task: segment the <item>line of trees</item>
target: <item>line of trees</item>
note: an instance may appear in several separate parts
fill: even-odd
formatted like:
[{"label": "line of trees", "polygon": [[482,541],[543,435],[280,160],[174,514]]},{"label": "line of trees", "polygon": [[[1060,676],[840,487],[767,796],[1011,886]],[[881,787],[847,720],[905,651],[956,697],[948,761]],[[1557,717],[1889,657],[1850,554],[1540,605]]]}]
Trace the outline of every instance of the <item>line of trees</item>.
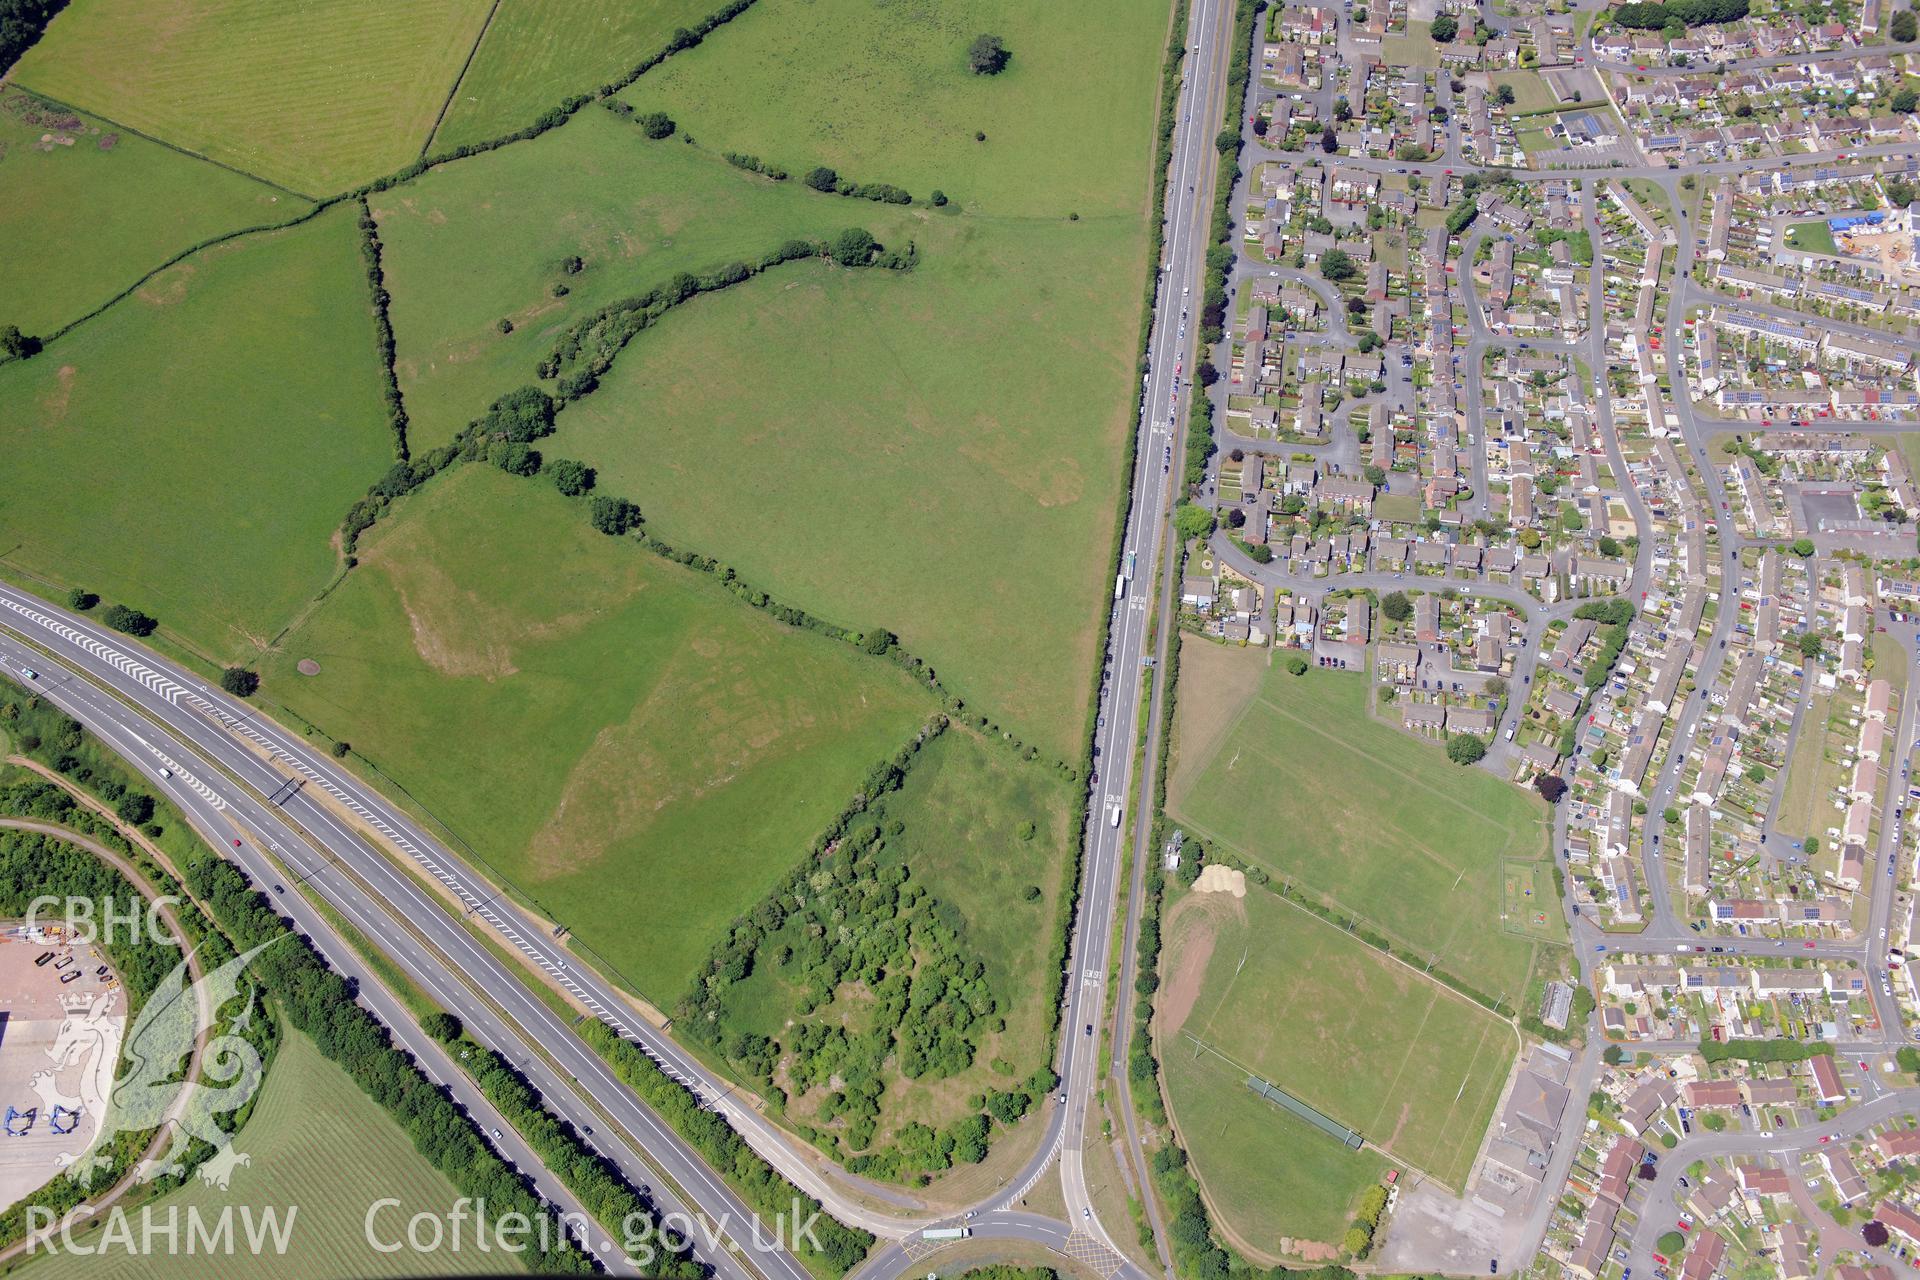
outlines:
[{"label": "line of trees", "polygon": [[659,1280],[701,1280],[707,1269],[693,1259],[684,1244],[677,1250],[667,1251],[656,1206],[630,1186],[619,1168],[587,1146],[571,1125],[549,1113],[538,1091],[502,1056],[477,1042],[456,1039],[450,1046],[455,1057],[499,1111],[523,1137],[545,1166],[578,1197],[585,1210],[618,1240],[637,1237],[642,1221],[653,1228],[649,1238],[660,1242],[661,1254],[650,1263],[646,1274]]},{"label": "line of trees", "polygon": [[361,250],[376,322],[376,335],[384,384],[383,397],[386,406],[396,459],[404,463],[408,457],[408,420],[395,369],[395,341],[389,313],[390,295],[384,282],[383,251],[376,224],[365,197],[360,197],[358,225],[361,235]]},{"label": "line of trees", "polygon": [[735,260],[698,275],[684,272],[644,293],[611,304],[569,326],[535,370],[541,379],[558,378],[557,397],[562,404],[591,393],[625,345],[673,308],[701,294],[729,288],[783,263],[825,257],[847,267],[867,266],[909,271],[917,260],[917,249],[910,243],[906,250],[886,251],[866,229],[851,226],[829,241],[791,239],[750,262]]},{"label": "line of trees", "polygon": [[65,6],[67,0],[0,0],[0,73],[7,72],[25,51],[38,41],[47,25]]},{"label": "line of trees", "polygon": [[1627,29],[1659,30],[1675,27],[1687,28],[1738,21],[1749,14],[1749,0],[1637,0],[1616,7],[1610,12],[1614,22]]}]

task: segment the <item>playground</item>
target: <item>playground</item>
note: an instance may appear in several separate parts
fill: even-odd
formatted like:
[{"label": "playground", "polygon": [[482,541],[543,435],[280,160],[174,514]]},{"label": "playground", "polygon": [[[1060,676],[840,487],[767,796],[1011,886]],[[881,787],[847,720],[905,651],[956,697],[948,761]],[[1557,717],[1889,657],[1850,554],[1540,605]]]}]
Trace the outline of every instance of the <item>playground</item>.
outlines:
[{"label": "playground", "polygon": [[11,925],[0,928],[0,1207],[10,1207],[46,1183],[95,1141],[126,1027],[127,1001],[118,979],[97,947],[72,940],[57,928]]}]

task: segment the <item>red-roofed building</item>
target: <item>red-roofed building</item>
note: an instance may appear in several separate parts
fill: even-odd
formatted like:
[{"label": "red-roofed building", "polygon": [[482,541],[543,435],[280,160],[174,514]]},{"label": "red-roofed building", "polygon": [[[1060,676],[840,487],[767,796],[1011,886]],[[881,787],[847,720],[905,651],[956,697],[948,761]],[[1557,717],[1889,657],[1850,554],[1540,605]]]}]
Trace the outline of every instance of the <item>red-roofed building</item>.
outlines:
[{"label": "red-roofed building", "polygon": [[1874,1215],[1888,1230],[1905,1238],[1909,1243],[1920,1244],[1920,1218],[1908,1207],[1889,1197],[1881,1202]]},{"label": "red-roofed building", "polygon": [[1920,1157],[1920,1130],[1906,1129],[1884,1131],[1876,1135],[1875,1143],[1883,1159],[1890,1160]]},{"label": "red-roofed building", "polygon": [[1618,1205],[1624,1202],[1635,1170],[1645,1155],[1646,1148],[1636,1141],[1622,1137],[1617,1139],[1602,1161],[1597,1196]]},{"label": "red-roofed building", "polygon": [[1789,1181],[1785,1172],[1777,1168],[1762,1165],[1742,1164],[1735,1167],[1736,1178],[1743,1191],[1752,1196],[1778,1197],[1789,1194]]},{"label": "red-roofed building", "polygon": [[1844,1101],[1847,1096],[1831,1054],[1821,1053],[1813,1056],[1810,1061],[1812,1075],[1818,1100],[1829,1103]]},{"label": "red-roofed building", "polygon": [[1739,1106],[1745,1101],[1740,1082],[1732,1080],[1690,1082],[1684,1086],[1684,1095],[1688,1106],[1696,1108],[1730,1108]]},{"label": "red-roofed building", "polygon": [[1726,1242],[1720,1234],[1711,1230],[1696,1231],[1680,1271],[1681,1280],[1711,1280],[1720,1268],[1726,1253]]}]

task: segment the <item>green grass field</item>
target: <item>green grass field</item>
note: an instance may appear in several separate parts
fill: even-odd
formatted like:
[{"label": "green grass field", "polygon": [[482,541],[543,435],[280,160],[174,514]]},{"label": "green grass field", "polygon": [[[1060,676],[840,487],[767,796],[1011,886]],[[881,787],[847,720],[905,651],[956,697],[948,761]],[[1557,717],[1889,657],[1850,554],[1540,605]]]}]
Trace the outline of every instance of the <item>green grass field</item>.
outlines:
[{"label": "green grass field", "polygon": [[775,596],[847,625],[890,627],[967,701],[1057,757],[1073,757],[1108,584],[1101,573],[1111,534],[1121,441],[1129,426],[1136,236],[1121,225],[1008,224],[934,218],[921,238],[922,264],[908,276],[799,264],[679,309],[629,347],[597,392],[562,413],[553,451],[598,465],[607,488],[634,496],[662,536],[719,555]]},{"label": "green grass field", "polygon": [[1214,1213],[1215,1223],[1237,1243],[1271,1256],[1284,1255],[1283,1240],[1310,1241],[1337,1246],[1352,1217],[1353,1205],[1366,1187],[1379,1182],[1391,1164],[1374,1150],[1351,1151],[1306,1122],[1248,1090],[1245,1074],[1211,1053],[1195,1053],[1192,1043],[1178,1039],[1161,1057],[1161,1072],[1179,1134]]},{"label": "green grass field", "polygon": [[[1207,921],[1175,922],[1192,931],[1162,969],[1172,1004],[1191,998],[1190,1012],[1175,1026],[1175,1007],[1161,1035],[1161,1060],[1212,1052],[1237,1069],[1242,1091],[1246,1072],[1257,1075],[1362,1134],[1370,1142],[1458,1189],[1463,1186],[1519,1043],[1515,1031],[1489,1012],[1265,889],[1251,886],[1244,900],[1195,904]],[[1192,970],[1205,959],[1197,994],[1186,995]],[[1209,1123],[1207,1102],[1194,1099],[1196,1122]],[[1338,1157],[1344,1154],[1334,1138],[1322,1137]],[[1211,927],[1211,952],[1198,934]]]},{"label": "green grass field", "polygon": [[[540,908],[564,923],[643,996],[670,1005],[732,917],[761,899],[853,792],[869,767],[897,751],[934,705],[904,674],[841,643],[787,628],[740,603],[710,578],[599,534],[545,480],[519,480],[477,464],[440,477],[361,543],[361,565],[286,642],[266,670],[265,693],[362,753]],[[300,659],[317,660],[318,676],[296,674]]]},{"label": "green grass field", "polygon": [[[905,864],[913,881],[947,906],[970,953],[984,960],[990,987],[1003,1002],[1006,1030],[987,1036],[971,1069],[944,1080],[910,1080],[896,1071],[888,1076],[880,1141],[901,1125],[917,1120],[940,1128],[967,1114],[967,1096],[985,1089],[1010,1089],[1043,1064],[1040,1055],[1056,1013],[1048,947],[1068,861],[1074,790],[1058,772],[1040,763],[1021,761],[1011,749],[955,725],[920,751],[900,791],[885,801],[884,824],[899,820],[905,829],[879,856],[880,865]],[[736,1029],[779,1037],[799,1000],[801,987],[768,962],[728,990],[728,1015]],[[1001,1074],[989,1065],[1000,1057],[1015,1069]],[[1031,901],[1022,892],[1030,884],[1042,892]],[[1036,834],[1024,839],[1019,832],[1030,821]],[[768,945],[798,941],[779,934]],[[796,1118],[813,1121],[811,1114],[796,1108]]]},{"label": "green grass field", "polygon": [[[1371,719],[1365,709],[1366,677],[1314,671],[1298,678],[1273,665],[1239,715],[1195,759],[1182,787],[1169,795],[1170,809],[1181,822],[1366,920],[1410,954],[1433,958],[1457,977],[1490,994],[1517,997],[1525,988],[1537,945],[1523,923],[1502,920],[1507,860],[1536,861],[1547,853],[1542,805],[1532,796],[1483,771],[1458,768],[1439,749]],[[1181,718],[1210,699],[1215,667],[1228,660],[1192,644],[1183,651]],[[1562,923],[1557,909],[1532,933],[1559,938]],[[1264,663],[1264,654],[1232,655]]]},{"label": "green grass field", "polygon": [[1808,252],[1831,255],[1837,253],[1838,249],[1832,231],[1823,219],[1789,225],[1786,231],[1785,242],[1787,247]]},{"label": "green grass field", "polygon": [[267,643],[336,572],[338,558],[330,540],[347,508],[391,462],[392,442],[384,414],[373,320],[352,212],[339,208],[296,228],[232,241],[173,267],[33,360],[0,366],[0,445],[8,459],[7,501],[0,503],[0,559],[15,570],[142,607],[182,641],[219,658],[238,658]]},{"label": "green grass field", "polygon": [[[735,169],[705,149],[647,140],[636,125],[590,106],[563,127],[532,140],[436,169],[416,182],[371,197],[381,231],[397,347],[397,366],[419,450],[443,443],[502,392],[529,381],[561,329],[608,303],[643,291],[683,270],[703,271],[731,260],[752,258],[795,236],[828,236],[851,224],[865,225],[885,239],[910,238],[926,215],[822,196],[791,182],[781,184]],[[565,276],[560,265],[574,255],[587,264],[579,274]],[[552,296],[556,282],[569,288],[565,299]],[[502,317],[514,322],[511,334],[498,331]]]},{"label": "green grass field", "polygon": [[501,136],[527,124],[569,96],[592,92],[599,84],[620,78],[663,47],[675,27],[690,26],[720,6],[715,0],[501,0],[435,135],[435,151]]},{"label": "green grass field", "polygon": [[[1038,6],[1011,0],[906,0],[877,6],[869,0],[761,0],[714,37],[644,76],[622,95],[642,110],[665,109],[705,145],[757,154],[798,174],[820,163],[861,181],[891,182],[922,198],[937,187],[972,211],[1054,218],[1124,216],[1137,226],[1147,205],[1154,86],[1168,31],[1169,9],[1161,0],[1071,0]],[[967,67],[967,45],[982,31],[999,34],[1013,56],[999,76],[974,76]]]},{"label": "green grass field", "polygon": [[404,166],[421,152],[488,15],[489,0],[417,0],[401,5],[372,0],[304,0],[297,4],[255,0],[184,0],[158,5],[134,5],[111,0],[74,0],[16,65],[13,78],[20,85],[307,195],[327,195]]},{"label": "green grass field", "polygon": [[177,253],[225,231],[288,220],[310,207],[299,199],[16,90],[0,90],[0,186],[9,194],[0,204],[0,278],[6,281],[5,321],[42,335],[102,304]]},{"label": "green grass field", "polygon": [[1386,35],[1382,41],[1382,61],[1388,65],[1404,67],[1437,68],[1440,64],[1441,45],[1431,37],[1431,22],[1409,20],[1404,33]]},{"label": "green grass field", "polygon": [[[415,1151],[405,1133],[302,1035],[290,1031],[274,1058],[255,1111],[236,1139],[235,1148],[252,1157],[224,1192],[191,1180],[150,1207],[156,1225],[177,1209],[180,1227],[177,1251],[169,1252],[160,1236],[157,1253],[132,1256],[123,1245],[93,1257],[60,1252],[33,1263],[22,1273],[39,1280],[245,1280],[266,1272],[286,1280],[368,1280],[372,1278],[523,1272],[515,1256],[502,1250],[482,1251],[469,1232],[462,1250],[379,1252],[368,1241],[365,1222],[377,1199],[392,1198],[400,1205],[381,1209],[375,1220],[382,1243],[405,1239],[406,1222],[416,1213],[451,1214],[457,1189]],[[242,1212],[293,1214],[287,1253],[264,1260],[251,1255],[245,1244]],[[210,1226],[231,1205],[237,1246],[230,1255],[187,1252],[187,1213],[196,1210]],[[75,1237],[83,1247],[97,1243],[98,1234]]]},{"label": "green grass field", "polygon": [[1512,113],[1521,113],[1549,110],[1558,104],[1541,73],[1529,71],[1495,73],[1492,78],[1496,86],[1509,86],[1515,91],[1515,101],[1508,110]]}]

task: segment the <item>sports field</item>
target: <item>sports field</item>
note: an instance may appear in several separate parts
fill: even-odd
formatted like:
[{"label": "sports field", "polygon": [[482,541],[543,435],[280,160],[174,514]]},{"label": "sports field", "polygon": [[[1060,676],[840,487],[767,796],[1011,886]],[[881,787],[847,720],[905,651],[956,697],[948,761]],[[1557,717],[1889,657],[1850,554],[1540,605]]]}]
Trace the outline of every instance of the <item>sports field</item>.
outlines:
[{"label": "sports field", "polygon": [[[710,578],[593,531],[582,504],[567,502],[544,479],[520,480],[478,463],[440,476],[361,543],[361,565],[282,646],[266,668],[265,694],[355,747],[517,889],[603,957],[631,987],[664,1006],[680,995],[729,920],[762,898],[878,762],[893,755],[934,708],[931,699],[891,665],[748,608]],[[318,661],[319,675],[297,674],[301,659]]]},{"label": "sports field", "polygon": [[[442,444],[504,391],[528,382],[563,328],[611,302],[643,292],[682,271],[704,272],[732,260],[752,259],[795,236],[829,237],[848,225],[865,225],[884,240],[907,239],[924,217],[882,205],[823,198],[794,182],[776,183],[731,167],[719,155],[672,140],[650,142],[635,124],[591,105],[564,126],[538,138],[438,168],[416,182],[371,197],[381,231],[401,381],[418,450]],[[584,269],[568,275],[562,265],[577,255]],[[501,319],[512,321],[511,333],[500,332]]]},{"label": "sports field", "polygon": [[554,450],[594,462],[610,489],[633,494],[664,537],[719,555],[772,594],[849,626],[886,625],[967,701],[1057,758],[1074,757],[1108,584],[1101,572],[1111,536],[1121,443],[1129,424],[1137,240],[1122,227],[934,219],[919,239],[923,260],[911,274],[848,271],[801,263],[678,309],[629,347],[595,393],[562,413]]},{"label": "sports field", "polygon": [[0,88],[0,190],[0,280],[6,281],[5,321],[33,334],[45,334],[101,305],[176,254],[215,235],[240,228],[287,221],[310,207],[303,200],[19,91]]},{"label": "sports field", "polygon": [[178,264],[32,360],[0,366],[0,447],[7,459],[6,500],[0,503],[0,560],[18,570],[143,608],[176,636],[219,659],[241,659],[269,641],[336,572],[339,558],[330,541],[346,509],[391,462],[393,442],[384,416],[373,320],[352,212],[342,207],[292,229],[227,242]]},{"label": "sports field", "polygon": [[[229,1191],[219,1191],[194,1179],[150,1206],[153,1222],[164,1225],[171,1210],[179,1213],[178,1251],[167,1251],[162,1235],[154,1252],[131,1257],[124,1244],[93,1256],[57,1252],[32,1265],[30,1274],[43,1280],[250,1280],[264,1273],[288,1280],[369,1280],[374,1277],[519,1273],[526,1270],[505,1250],[481,1251],[469,1232],[462,1250],[379,1252],[367,1241],[366,1220],[376,1201],[391,1197],[399,1206],[382,1208],[375,1219],[383,1243],[405,1239],[406,1222],[415,1214],[451,1215],[458,1194],[451,1183],[417,1154],[404,1132],[305,1037],[289,1030],[274,1059],[255,1110],[235,1140],[235,1148],[252,1159],[234,1173]],[[255,1257],[246,1244],[244,1213],[271,1212],[292,1223],[285,1254]],[[210,1227],[231,1206],[236,1247],[230,1254],[188,1253],[187,1214],[195,1210]],[[75,1234],[77,1244],[91,1248],[100,1237]],[[134,1239],[138,1239],[140,1211],[134,1210]]]},{"label": "sports field", "polygon": [[720,0],[500,0],[433,140],[435,152],[512,133],[573,94],[592,93],[600,84],[620,78],[665,46],[675,27],[690,26],[720,7]]},{"label": "sports field", "polygon": [[[857,180],[893,183],[922,198],[937,187],[971,211],[1037,217],[1125,217],[1136,231],[1146,208],[1154,87],[1171,17],[1164,0],[1066,0],[1042,5],[1011,0],[761,0],[717,35],[644,76],[622,95],[641,110],[665,109],[707,146],[754,153],[799,175],[821,163]],[[1012,58],[998,76],[975,76],[967,67],[967,45],[983,31],[1001,35]]]},{"label": "sports field", "polygon": [[[1369,1142],[1458,1189],[1463,1185],[1518,1047],[1517,1034],[1503,1021],[1433,980],[1263,888],[1249,886],[1246,898],[1183,903],[1173,923],[1180,940],[1163,961],[1161,1058],[1213,1054],[1239,1074],[1234,1086],[1243,1091],[1245,1074],[1257,1075],[1358,1132]],[[1196,1096],[1191,1104],[1196,1124],[1212,1122],[1207,1102]]]},{"label": "sports field", "polygon": [[[1525,988],[1538,940],[1563,936],[1557,904],[1546,922],[1505,919],[1508,862],[1535,862],[1547,855],[1543,805],[1534,797],[1486,772],[1453,766],[1441,749],[1371,719],[1365,708],[1366,676],[1316,670],[1296,678],[1277,665],[1265,668],[1255,694],[1246,699],[1240,663],[1265,664],[1266,654],[1189,642],[1182,648],[1175,768],[1170,777],[1169,808],[1182,823],[1357,916],[1409,955],[1430,959],[1479,990],[1515,999]],[[1241,699],[1237,715],[1221,711],[1218,697]]]},{"label": "sports field", "polygon": [[1195,1052],[1192,1043],[1176,1037],[1161,1057],[1161,1073],[1181,1140],[1214,1213],[1215,1224],[1234,1244],[1270,1256],[1303,1256],[1302,1241],[1337,1248],[1362,1191],[1380,1181],[1391,1164],[1376,1151],[1350,1149],[1246,1087],[1246,1074],[1214,1054]]},{"label": "sports field", "polygon": [[[984,962],[988,986],[1000,1001],[1007,1029],[985,1037],[972,1068],[944,1080],[910,1080],[896,1070],[887,1073],[880,1141],[911,1120],[942,1128],[968,1113],[967,1098],[984,1089],[1011,1089],[1042,1064],[1041,1053],[1058,1012],[1049,968],[1052,928],[1069,861],[1074,789],[1057,771],[1043,764],[1023,761],[1009,748],[956,725],[920,750],[900,791],[884,800],[883,825],[904,827],[877,857],[879,867],[907,866],[913,884],[944,904],[943,918],[955,925],[967,954]],[[802,987],[769,959],[755,965],[752,976],[729,987],[726,1010],[731,1029],[780,1038],[802,997]],[[767,948],[802,942],[791,929],[768,940]],[[863,1003],[856,998],[834,1008],[836,1016],[849,1006],[858,1011]],[[795,1119],[814,1121],[807,1108],[795,1107]],[[995,1071],[993,1060],[1004,1059],[1012,1070]]]},{"label": "sports field", "polygon": [[299,3],[263,3],[259,0],[186,0],[142,5],[113,0],[73,0],[18,63],[12,77],[19,85],[304,194],[325,196],[402,167],[419,155],[486,19],[490,0],[303,0]]}]

